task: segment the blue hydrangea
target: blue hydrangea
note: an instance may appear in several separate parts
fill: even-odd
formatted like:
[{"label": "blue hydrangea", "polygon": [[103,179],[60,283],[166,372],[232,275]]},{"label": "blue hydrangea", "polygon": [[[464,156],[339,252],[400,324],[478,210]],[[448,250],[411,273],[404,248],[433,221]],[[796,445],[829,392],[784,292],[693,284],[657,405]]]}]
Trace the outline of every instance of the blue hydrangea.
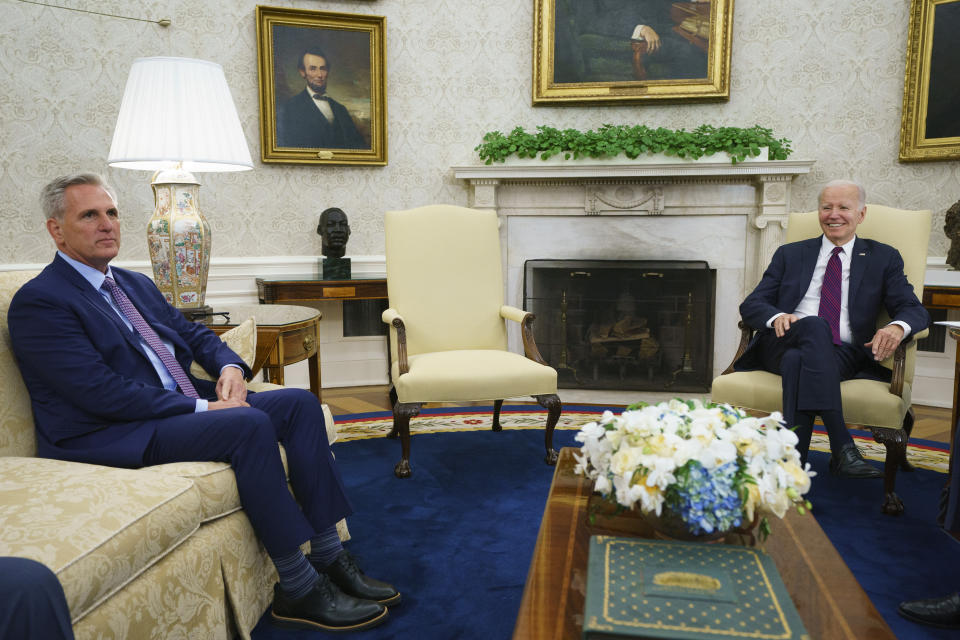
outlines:
[{"label": "blue hydrangea", "polygon": [[699,461],[691,460],[677,472],[677,482],[668,489],[665,498],[668,507],[686,523],[690,532],[696,535],[707,534],[717,531],[726,531],[741,524],[742,520],[742,503],[740,494],[735,485],[735,479],[738,469],[737,461],[732,461],[714,469],[712,473],[706,470]]}]

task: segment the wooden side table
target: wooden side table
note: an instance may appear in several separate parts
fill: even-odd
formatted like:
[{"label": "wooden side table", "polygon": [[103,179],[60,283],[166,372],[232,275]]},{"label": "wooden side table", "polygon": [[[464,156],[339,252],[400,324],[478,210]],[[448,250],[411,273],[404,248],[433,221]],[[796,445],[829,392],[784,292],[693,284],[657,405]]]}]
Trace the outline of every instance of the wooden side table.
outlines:
[{"label": "wooden side table", "polygon": [[260,304],[270,304],[303,301],[387,299],[387,280],[382,277],[368,277],[356,276],[347,280],[323,280],[320,276],[302,275],[257,277],[256,282]]},{"label": "wooden side table", "polygon": [[321,401],[321,364],[319,350],[319,324],[322,314],[319,310],[308,307],[288,305],[223,305],[218,310],[229,314],[229,321],[219,314],[206,320],[206,325],[219,335],[238,325],[253,315],[257,326],[257,344],[254,362],[251,368],[254,374],[263,369],[266,379],[273,384],[284,384],[284,367],[307,359],[308,363],[311,390]]}]

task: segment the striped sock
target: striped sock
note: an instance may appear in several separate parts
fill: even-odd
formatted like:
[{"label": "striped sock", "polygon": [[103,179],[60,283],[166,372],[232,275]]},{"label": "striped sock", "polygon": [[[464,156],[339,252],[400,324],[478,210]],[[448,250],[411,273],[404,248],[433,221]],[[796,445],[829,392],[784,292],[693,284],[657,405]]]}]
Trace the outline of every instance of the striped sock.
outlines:
[{"label": "striped sock", "polygon": [[311,548],[309,556],[309,561],[321,567],[325,567],[331,563],[343,550],[339,535],[335,526],[330,526],[325,530],[315,535],[311,539]]},{"label": "striped sock", "polygon": [[319,579],[317,572],[300,550],[296,548],[295,552],[278,557],[270,556],[278,572],[281,589],[290,597],[296,599],[302,598],[310,592]]}]

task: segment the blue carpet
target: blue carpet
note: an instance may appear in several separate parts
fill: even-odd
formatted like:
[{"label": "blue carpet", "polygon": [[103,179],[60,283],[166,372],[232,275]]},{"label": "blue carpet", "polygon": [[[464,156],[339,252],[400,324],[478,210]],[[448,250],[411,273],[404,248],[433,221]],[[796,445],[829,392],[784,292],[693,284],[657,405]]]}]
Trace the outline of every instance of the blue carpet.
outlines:
[{"label": "blue carpet", "polygon": [[[392,581],[404,594],[403,604],[390,610],[389,620],[381,627],[354,635],[372,640],[392,638],[494,639],[511,637],[553,469],[543,464],[543,430],[503,430],[415,434],[411,448],[412,478],[400,481],[391,472],[399,456],[399,442],[380,438],[345,441],[333,446],[356,513],[348,520],[353,539],[348,546],[373,576]],[[900,600],[943,595],[960,588],[960,545],[934,524],[944,474],[923,470],[898,476],[898,492],[906,506],[906,513],[897,519],[880,514],[881,482],[840,480],[827,474],[827,453],[812,452],[810,461],[817,473],[810,496],[818,521],[899,639],[955,638],[958,634],[912,624],[895,613]],[[253,631],[253,640],[293,640],[343,636],[339,634],[283,630],[271,626],[267,612]],[[573,430],[557,430],[554,447],[575,446]]]}]

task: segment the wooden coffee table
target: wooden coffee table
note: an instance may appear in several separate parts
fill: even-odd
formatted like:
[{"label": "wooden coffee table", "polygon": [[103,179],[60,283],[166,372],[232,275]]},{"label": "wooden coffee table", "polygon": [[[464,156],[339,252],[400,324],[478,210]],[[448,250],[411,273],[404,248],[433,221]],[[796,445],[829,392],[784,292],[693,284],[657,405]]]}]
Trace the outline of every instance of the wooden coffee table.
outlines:
[{"label": "wooden coffee table", "polygon": [[[540,528],[513,636],[514,640],[567,640],[580,638],[586,588],[586,571],[589,537],[594,534],[654,536],[646,523],[635,517],[598,518],[593,525],[588,523],[587,506],[592,488],[592,482],[573,473],[575,448],[563,448],[560,454]],[[809,515],[802,516],[791,510],[785,518],[770,520],[772,534],[762,546],[773,559],[810,636],[817,639],[878,640],[896,638],[814,518]]]}]

